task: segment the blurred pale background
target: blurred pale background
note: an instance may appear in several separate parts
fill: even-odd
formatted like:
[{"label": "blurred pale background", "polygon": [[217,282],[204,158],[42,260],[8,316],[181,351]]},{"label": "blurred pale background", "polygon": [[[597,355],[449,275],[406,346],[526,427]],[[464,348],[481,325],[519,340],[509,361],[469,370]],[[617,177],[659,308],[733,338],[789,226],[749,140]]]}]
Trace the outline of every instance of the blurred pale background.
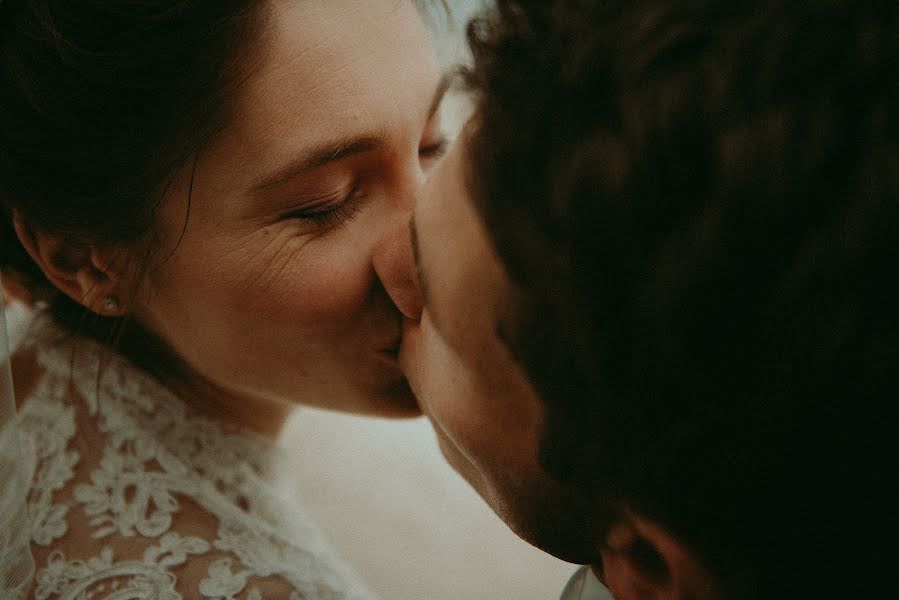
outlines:
[{"label": "blurred pale background", "polygon": [[291,479],[284,484],[290,487],[342,555],[383,600],[556,600],[575,567],[538,551],[512,534],[465,482],[445,464],[427,422],[374,420],[301,408],[290,422],[282,439],[292,450]]}]

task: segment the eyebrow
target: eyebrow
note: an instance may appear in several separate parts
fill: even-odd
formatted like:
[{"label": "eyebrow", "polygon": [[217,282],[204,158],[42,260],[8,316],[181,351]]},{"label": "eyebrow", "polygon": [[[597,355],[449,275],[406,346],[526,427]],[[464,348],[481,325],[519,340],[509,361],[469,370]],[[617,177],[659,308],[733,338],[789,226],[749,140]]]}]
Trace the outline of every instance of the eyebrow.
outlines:
[{"label": "eyebrow", "polygon": [[381,140],[374,136],[359,136],[340,140],[327,142],[311,149],[302,155],[251,186],[250,190],[254,193],[262,192],[278,186],[303,174],[340,160],[377,149],[381,144]]},{"label": "eyebrow", "polygon": [[455,78],[455,74],[452,72],[445,72],[439,80],[427,114],[427,121],[431,120],[437,112],[448,92]]},{"label": "eyebrow", "polygon": [[[262,178],[250,187],[251,193],[256,194],[276,187],[306,173],[349,157],[378,149],[382,144],[381,137],[370,135],[364,135],[326,142],[313,148],[269,175]],[[439,81],[429,107],[426,120],[430,121],[437,112],[453,81],[452,73],[445,73]]]},{"label": "eyebrow", "polygon": [[414,215],[414,212],[409,222],[410,236],[412,251],[413,264],[417,275],[419,289],[425,306],[428,306],[428,284],[423,270],[421,264],[421,258],[420,243]]}]

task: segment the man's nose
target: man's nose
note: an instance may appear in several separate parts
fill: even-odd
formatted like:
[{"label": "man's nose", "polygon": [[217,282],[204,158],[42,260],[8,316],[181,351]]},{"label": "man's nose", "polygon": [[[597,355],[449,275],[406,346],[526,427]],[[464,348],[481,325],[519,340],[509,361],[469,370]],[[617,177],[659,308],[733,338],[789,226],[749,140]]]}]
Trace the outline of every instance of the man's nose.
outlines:
[{"label": "man's nose", "polygon": [[423,301],[418,286],[417,277],[412,258],[409,224],[408,219],[400,219],[396,225],[379,241],[375,249],[373,261],[375,271],[392,301],[403,315],[410,319],[419,320],[423,309]]}]

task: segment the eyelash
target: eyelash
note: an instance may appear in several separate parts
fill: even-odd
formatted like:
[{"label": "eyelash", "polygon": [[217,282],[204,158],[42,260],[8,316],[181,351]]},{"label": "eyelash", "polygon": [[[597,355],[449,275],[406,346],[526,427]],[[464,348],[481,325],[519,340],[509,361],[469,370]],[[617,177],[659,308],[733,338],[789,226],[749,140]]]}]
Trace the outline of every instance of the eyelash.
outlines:
[{"label": "eyelash", "polygon": [[436,142],[424,147],[419,150],[419,156],[421,157],[430,159],[439,158],[446,154],[449,148],[449,140],[445,137],[441,137]]},{"label": "eyelash", "polygon": [[325,208],[305,210],[292,213],[284,216],[288,219],[299,219],[309,222],[317,229],[329,229],[341,227],[355,220],[361,211],[359,200],[364,197],[362,189],[357,183],[342,200]]},{"label": "eyelash", "polygon": [[[328,208],[303,211],[288,214],[284,218],[300,219],[311,223],[318,229],[328,229],[341,227],[355,220],[361,211],[358,200],[363,197],[362,190],[357,183],[344,199]],[[427,159],[437,159],[446,154],[449,147],[449,141],[446,137],[442,137],[435,142],[418,150],[420,157]]]}]

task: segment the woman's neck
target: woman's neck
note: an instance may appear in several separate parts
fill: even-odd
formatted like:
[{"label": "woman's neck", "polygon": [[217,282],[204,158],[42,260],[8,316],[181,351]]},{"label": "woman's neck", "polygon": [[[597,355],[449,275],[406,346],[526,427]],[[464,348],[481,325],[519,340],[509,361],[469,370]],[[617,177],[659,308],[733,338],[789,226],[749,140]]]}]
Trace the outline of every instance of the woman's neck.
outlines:
[{"label": "woman's neck", "polygon": [[179,397],[187,406],[226,428],[249,431],[272,440],[279,435],[287,419],[295,407],[286,401],[240,390],[229,390],[205,378],[173,352],[164,342],[135,323],[130,323],[123,332],[116,347],[123,355],[150,374]]}]

